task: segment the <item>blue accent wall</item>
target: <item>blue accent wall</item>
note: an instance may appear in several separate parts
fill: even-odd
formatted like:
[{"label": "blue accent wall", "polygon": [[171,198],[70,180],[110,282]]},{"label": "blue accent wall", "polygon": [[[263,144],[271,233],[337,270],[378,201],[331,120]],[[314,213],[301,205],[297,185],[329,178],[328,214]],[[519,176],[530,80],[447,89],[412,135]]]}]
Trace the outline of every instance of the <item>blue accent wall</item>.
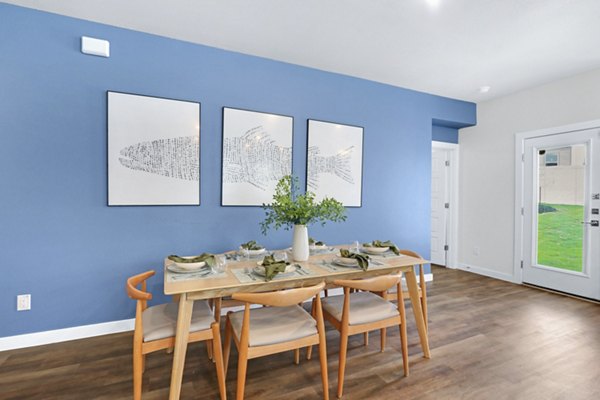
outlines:
[{"label": "blue accent wall", "polygon": [[[389,238],[401,246],[429,255],[431,124],[436,119],[467,125],[475,123],[475,104],[459,101],[340,75],[0,3],[0,203],[0,248],[2,271],[0,282],[0,337],[131,318],[134,314],[134,302],[126,296],[124,288],[126,277],[150,269],[158,270],[149,287],[155,294],[155,302],[168,301],[162,294],[162,259],[167,255],[225,251],[253,238],[270,247],[289,246],[292,232],[280,231],[261,237],[259,226],[264,214],[261,208],[220,207],[222,106],[227,106],[294,116],[293,169],[303,183],[305,178],[307,118],[364,126],[364,165],[363,208],[349,208],[347,223],[310,228],[311,235],[333,243]],[[201,102],[201,206],[107,207],[107,169],[106,90],[126,92]],[[80,37],[86,35],[111,41],[111,57],[107,59],[80,53]],[[16,295],[32,293],[32,311],[16,312]]]},{"label": "blue accent wall", "polygon": [[451,143],[458,143],[458,129],[456,128],[437,125],[432,125],[432,140],[437,141]]}]

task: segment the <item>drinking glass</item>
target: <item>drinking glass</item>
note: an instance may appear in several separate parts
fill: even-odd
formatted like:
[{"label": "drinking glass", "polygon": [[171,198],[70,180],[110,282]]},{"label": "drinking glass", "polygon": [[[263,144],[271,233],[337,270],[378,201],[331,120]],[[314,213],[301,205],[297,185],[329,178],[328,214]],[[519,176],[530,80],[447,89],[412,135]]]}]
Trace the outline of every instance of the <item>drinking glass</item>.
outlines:
[{"label": "drinking glass", "polygon": [[360,246],[359,241],[354,241],[351,246],[350,251],[354,252],[355,253],[359,253],[360,249]]},{"label": "drinking glass", "polygon": [[227,264],[227,260],[225,255],[216,255],[215,258],[215,265],[213,269],[214,273],[222,273],[225,271]]},{"label": "drinking glass", "polygon": [[274,258],[276,261],[280,261],[287,262],[288,260],[288,256],[286,251],[279,251],[274,253]]},{"label": "drinking glass", "polygon": [[250,253],[249,249],[245,248],[242,248],[242,253],[245,261],[249,261],[250,259]]}]

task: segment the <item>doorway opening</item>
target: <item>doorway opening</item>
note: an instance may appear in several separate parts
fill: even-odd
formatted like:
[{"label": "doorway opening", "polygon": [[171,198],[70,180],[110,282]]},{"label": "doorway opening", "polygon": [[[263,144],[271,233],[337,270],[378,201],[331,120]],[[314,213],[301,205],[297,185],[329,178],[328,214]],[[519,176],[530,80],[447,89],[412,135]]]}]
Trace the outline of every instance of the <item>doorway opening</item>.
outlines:
[{"label": "doorway opening", "polygon": [[458,198],[458,172],[459,150],[458,144],[433,141],[432,146],[431,204],[431,250],[430,259],[433,264],[450,268],[457,268],[457,248]]}]

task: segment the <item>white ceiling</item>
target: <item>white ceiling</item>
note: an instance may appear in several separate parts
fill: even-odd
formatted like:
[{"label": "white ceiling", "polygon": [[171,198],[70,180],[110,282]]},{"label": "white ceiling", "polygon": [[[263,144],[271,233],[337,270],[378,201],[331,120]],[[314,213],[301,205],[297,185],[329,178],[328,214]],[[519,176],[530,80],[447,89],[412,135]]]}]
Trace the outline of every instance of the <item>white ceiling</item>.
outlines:
[{"label": "white ceiling", "polygon": [[[5,2],[112,25],[339,73],[444,96],[478,102],[600,67],[600,0],[170,0],[14,0]],[[484,94],[478,92],[480,86],[491,86],[491,90]],[[430,7],[437,1],[440,6]]]}]

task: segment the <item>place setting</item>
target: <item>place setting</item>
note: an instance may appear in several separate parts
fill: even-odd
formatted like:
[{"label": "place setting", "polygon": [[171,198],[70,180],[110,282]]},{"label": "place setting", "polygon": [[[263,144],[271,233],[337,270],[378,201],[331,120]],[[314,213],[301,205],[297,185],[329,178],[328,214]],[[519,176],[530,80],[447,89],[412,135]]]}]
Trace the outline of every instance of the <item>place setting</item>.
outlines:
[{"label": "place setting", "polygon": [[230,252],[225,255],[228,260],[239,261],[245,261],[253,259],[260,259],[266,255],[269,255],[270,253],[265,247],[254,240],[252,240],[245,243],[240,244],[239,249],[235,251]]},{"label": "place setting", "polygon": [[309,245],[309,249],[310,255],[316,255],[332,253],[336,251],[337,250],[333,247],[329,246],[324,242],[311,237],[309,237],[308,241]]},{"label": "place setting", "polygon": [[402,255],[396,245],[392,241],[388,240],[385,241],[377,240],[370,241],[372,242],[363,243],[360,249],[361,253],[383,258],[397,257],[401,257]]},{"label": "place setting", "polygon": [[237,268],[232,270],[233,275],[242,283],[261,282],[261,281],[268,282],[272,280],[309,276],[315,274],[310,269],[297,263],[290,263],[287,251],[277,251],[271,255],[267,255],[260,261],[256,261],[256,266],[252,267]]},{"label": "place setting", "polygon": [[375,268],[380,267],[384,267],[386,264],[376,258],[381,258],[398,257],[400,254],[398,249],[393,242],[389,241],[372,240],[372,242],[364,243],[361,246],[358,241],[354,241],[352,245],[347,249],[339,249],[338,255],[329,260],[321,260],[319,266],[324,268],[332,272],[337,272],[344,269],[359,269],[366,271],[371,267]]},{"label": "place setting", "polygon": [[180,281],[201,279],[208,278],[218,278],[226,276],[225,269],[226,271],[227,261],[225,255],[216,255],[208,253],[203,253],[196,256],[183,256],[171,255],[167,257],[168,262],[166,268],[168,272],[167,277],[168,281]]}]

